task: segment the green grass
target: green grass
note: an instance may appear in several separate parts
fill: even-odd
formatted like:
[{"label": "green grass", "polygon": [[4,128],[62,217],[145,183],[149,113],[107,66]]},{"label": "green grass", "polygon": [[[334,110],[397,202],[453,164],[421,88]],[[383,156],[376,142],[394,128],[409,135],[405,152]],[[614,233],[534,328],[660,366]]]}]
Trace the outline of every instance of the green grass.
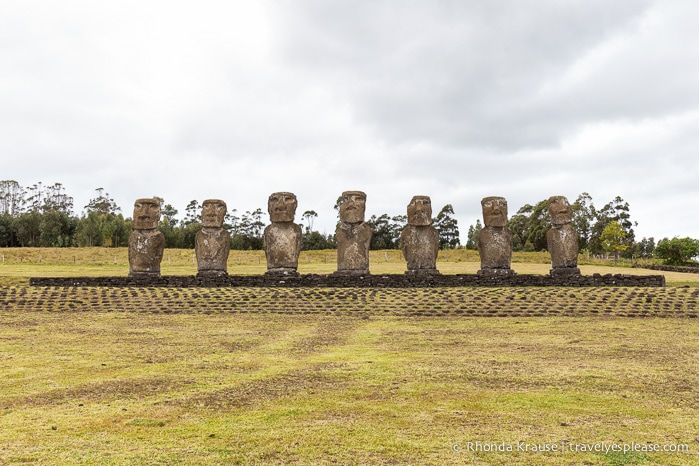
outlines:
[{"label": "green grass", "polygon": [[536,319],[353,317],[318,318],[313,316],[255,315],[130,314],[101,312],[69,313],[1,313],[0,342],[2,389],[0,396],[0,462],[47,464],[218,464],[223,463],[272,464],[636,464],[640,454],[467,452],[467,442],[544,444],[560,442],[689,444],[689,453],[644,453],[646,464],[689,464],[699,460],[699,405],[694,394],[699,378],[697,363],[699,322],[671,319],[540,318]]},{"label": "green grass", "polygon": [[[35,276],[67,277],[76,276],[128,276],[127,248],[7,248],[0,251],[4,260],[0,262],[0,284],[25,283],[24,277]],[[459,249],[439,252],[437,267],[444,274],[474,274],[481,268],[477,251]],[[264,251],[230,251],[227,271],[233,275],[250,275],[263,274],[266,270],[266,261]],[[166,249],[161,266],[161,274],[166,275],[193,275],[197,273],[195,256],[193,250]],[[301,251],[298,269],[300,273],[330,274],[336,270],[336,250],[319,251]],[[407,269],[400,250],[370,251],[370,272],[376,274],[401,274]],[[519,274],[548,274],[550,269],[550,256],[546,253],[537,252],[533,253],[516,252],[513,256],[512,268]],[[611,261],[587,259],[581,255],[580,264],[581,273],[656,275],[662,272],[644,269],[632,269],[627,266],[614,267]],[[699,274],[672,272],[663,272],[669,286],[682,286],[699,287]]]},{"label": "green grass", "polygon": [[[99,265],[127,265],[127,248],[116,248],[87,247],[83,248],[8,248],[0,249],[0,264],[37,264],[46,263],[53,264],[90,266]],[[244,265],[264,265],[265,261],[264,251],[243,251],[231,250],[229,258],[229,266]],[[179,249],[165,249],[163,265],[195,266],[196,262],[193,250]],[[479,262],[478,251],[462,249],[439,251],[438,262]],[[336,250],[322,250],[320,251],[301,251],[300,264],[336,263]],[[513,252],[513,263],[527,263],[550,264],[550,255],[545,252]],[[370,251],[371,262],[375,264],[386,262],[404,263],[401,251],[397,250]],[[581,255],[578,263],[585,265],[613,265],[613,260],[596,259]],[[631,265],[629,260],[621,260],[619,266],[626,267]]]},{"label": "green grass", "polygon": [[[698,286],[657,288],[466,288],[383,289],[143,288],[45,288],[26,286],[29,275],[125,275],[126,265],[96,258],[94,264],[62,263],[45,252],[40,263],[7,261],[0,270],[0,464],[279,464],[680,465],[699,464],[699,319],[689,317],[697,315]],[[626,452],[601,451],[531,452],[536,445],[688,445],[689,452]],[[475,273],[479,264],[452,256],[437,263],[444,273]],[[372,270],[402,272],[401,258],[381,251],[372,256]],[[247,252],[229,269],[258,273],[260,254]],[[318,273],[335,264],[320,252],[309,257],[303,266]],[[548,266],[532,260],[512,264],[519,273],[547,273]],[[655,273],[584,264],[582,273]],[[194,273],[184,251],[167,266],[186,275]],[[512,445],[515,451],[469,451],[469,443]]]}]

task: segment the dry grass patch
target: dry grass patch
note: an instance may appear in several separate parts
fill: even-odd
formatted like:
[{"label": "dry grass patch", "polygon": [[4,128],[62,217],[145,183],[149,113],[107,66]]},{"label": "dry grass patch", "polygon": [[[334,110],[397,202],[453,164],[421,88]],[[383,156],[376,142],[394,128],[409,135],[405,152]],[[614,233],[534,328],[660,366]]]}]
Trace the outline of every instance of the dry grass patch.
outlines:
[{"label": "dry grass patch", "polygon": [[[0,284],[26,284],[26,277],[33,276],[58,277],[97,276],[126,276],[128,271],[127,248],[6,248],[3,253],[6,261],[0,263]],[[477,252],[463,249],[439,251],[437,268],[444,274],[475,274],[480,267],[480,260]],[[256,275],[266,272],[265,251],[231,251],[228,263],[228,273],[236,275]],[[161,267],[162,275],[196,275],[196,263],[193,250],[166,249]],[[336,250],[302,251],[299,261],[299,273],[329,274],[336,270]],[[400,250],[370,251],[370,269],[373,274],[402,274],[406,269],[405,261]],[[550,269],[550,255],[540,252],[515,252],[512,267],[519,274],[548,274]],[[614,268],[612,261],[588,259],[581,256],[579,261],[582,273],[618,274],[655,275],[659,272],[643,269],[631,269],[629,262]],[[669,286],[699,286],[699,275],[674,272],[664,272]]]},{"label": "dry grass patch", "polygon": [[[472,288],[374,289],[152,288],[26,287],[25,278],[53,268],[20,270],[21,264],[0,267],[0,381],[0,464],[545,464],[645,464],[682,465],[699,463],[699,405],[695,394],[699,381],[699,319],[677,317],[696,317],[699,288]],[[545,444],[576,443],[687,445],[689,452],[667,453],[568,452],[564,453],[468,451],[468,442]],[[401,273],[404,266],[389,255],[381,267]],[[522,266],[547,272],[548,265],[527,262]],[[310,267],[329,267],[316,258],[306,264]],[[472,262],[453,262],[454,267],[474,267]],[[237,267],[254,268],[255,255],[248,262]],[[621,273],[604,267],[604,273]]]},{"label": "dry grass patch", "polygon": [[[370,316],[353,318],[321,315],[68,312],[1,312],[0,318],[0,463],[69,464],[334,464],[691,464],[699,461],[699,409],[693,389],[699,385],[699,322],[693,319],[556,318],[492,318]],[[547,443],[563,442],[680,443],[690,445],[689,453],[652,453],[618,456],[594,453],[469,452],[467,442]]]}]

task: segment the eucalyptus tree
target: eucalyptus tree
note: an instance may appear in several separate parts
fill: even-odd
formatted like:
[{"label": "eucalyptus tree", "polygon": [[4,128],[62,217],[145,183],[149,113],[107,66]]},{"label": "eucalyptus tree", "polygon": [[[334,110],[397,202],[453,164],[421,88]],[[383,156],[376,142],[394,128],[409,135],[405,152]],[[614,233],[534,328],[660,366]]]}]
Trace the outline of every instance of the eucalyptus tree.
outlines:
[{"label": "eucalyptus tree", "polygon": [[460,245],[458,222],[453,216],[454,212],[453,206],[450,203],[444,206],[433,220],[434,227],[439,231],[440,243],[440,249],[453,249]]}]

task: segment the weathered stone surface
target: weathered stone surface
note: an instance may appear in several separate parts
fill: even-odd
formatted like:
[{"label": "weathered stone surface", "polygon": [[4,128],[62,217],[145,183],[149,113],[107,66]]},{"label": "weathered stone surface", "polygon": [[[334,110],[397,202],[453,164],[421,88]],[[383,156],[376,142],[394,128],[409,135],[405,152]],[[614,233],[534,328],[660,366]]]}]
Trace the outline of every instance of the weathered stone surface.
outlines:
[{"label": "weathered stone surface", "polygon": [[580,269],[576,267],[562,267],[558,268],[552,268],[549,273],[553,276],[577,275],[578,275],[582,274],[581,273]]},{"label": "weathered stone surface", "polygon": [[400,238],[402,251],[406,260],[408,272],[439,273],[436,267],[436,263],[439,247],[439,232],[432,226],[416,226],[408,224],[403,230]]},{"label": "weathered stone surface", "polygon": [[223,224],[227,209],[226,202],[216,199],[210,199],[204,201],[202,205],[202,229],[195,235],[195,251],[197,259],[198,269],[198,275],[226,275],[227,271],[227,263],[230,250],[230,233],[223,229]]},{"label": "weathered stone surface", "polygon": [[433,224],[432,215],[431,199],[429,196],[419,195],[415,195],[411,200],[407,207],[407,212],[408,224],[414,226],[428,226]]},{"label": "weathered stone surface", "polygon": [[578,235],[572,225],[572,210],[566,197],[562,196],[551,196],[548,201],[549,212],[551,217],[552,227],[547,233],[547,245],[551,255],[552,267],[551,274],[579,274],[580,270],[577,267],[578,255],[579,251],[578,244]]},{"label": "weathered stone surface", "polygon": [[268,212],[270,216],[270,221],[274,223],[284,223],[293,222],[295,216],[295,212],[298,204],[297,198],[294,193],[286,192],[277,192],[270,195],[268,199]]},{"label": "weathered stone surface", "polygon": [[357,225],[341,224],[336,231],[336,238],[338,245],[338,261],[336,274],[361,275],[365,275],[369,274],[369,247],[373,233],[371,227],[367,224],[363,222]]},{"label": "weathered stone surface", "polygon": [[481,270],[486,269],[510,269],[510,265],[512,261],[512,234],[507,227],[484,227],[478,233],[478,252],[481,257]]},{"label": "weathered stone surface", "polygon": [[133,219],[134,223],[133,226],[134,230],[153,230],[157,229],[160,218],[160,203],[157,199],[149,198],[142,198],[136,200],[134,204]]},{"label": "weathered stone surface", "polygon": [[369,247],[373,233],[371,227],[364,222],[366,194],[360,191],[347,191],[342,193],[340,204],[340,224],[336,231],[336,238],[338,247],[337,275],[369,275]]},{"label": "weathered stone surface", "polygon": [[572,210],[566,196],[551,196],[548,200],[548,208],[552,225],[558,226],[572,223]]},{"label": "weathered stone surface", "polygon": [[361,191],[346,191],[341,194],[339,209],[340,213],[340,221],[347,224],[358,224],[364,222],[366,203],[366,194]]},{"label": "weathered stone surface", "polygon": [[477,271],[477,275],[481,276],[494,277],[508,277],[516,275],[515,271],[509,268],[482,268]]},{"label": "weathered stone surface", "polygon": [[481,262],[481,268],[477,273],[483,275],[511,276],[515,273],[511,270],[512,248],[512,235],[507,226],[507,200],[502,197],[493,196],[484,198],[481,202],[485,227],[481,229],[478,235],[478,246]]},{"label": "weathered stone surface", "polygon": [[638,287],[665,287],[665,279],[663,275],[594,274],[589,276],[573,274],[565,275],[533,275],[529,274],[503,275],[462,274],[458,275],[416,275],[394,274],[359,276],[334,274],[328,275],[320,275],[312,274],[295,276],[255,275],[199,276],[95,277],[35,277],[30,279],[31,286],[82,287],[89,286],[122,287],[136,286],[147,287],[265,287],[361,288],[474,287],[486,286],[501,287],[545,287],[549,286],[592,287],[604,286],[619,287],[623,286]]},{"label": "weathered stone surface", "polygon": [[272,223],[265,228],[264,235],[267,264],[267,274],[282,275],[297,275],[298,260],[302,244],[302,228],[293,222],[297,205],[297,198],[293,193],[285,192],[277,192],[269,196],[268,203],[268,210]]},{"label": "weathered stone surface", "polygon": [[160,272],[160,265],[163,256],[165,240],[163,235],[157,228],[160,217],[160,204],[158,200],[149,198],[136,199],[133,212],[134,229],[129,239],[128,255],[129,263],[129,275],[134,276],[158,276]]},{"label": "weathered stone surface", "polygon": [[414,196],[407,208],[408,224],[403,230],[400,238],[402,250],[407,263],[408,274],[438,274],[436,263],[439,246],[439,233],[432,225],[432,218],[431,199],[427,196]]},{"label": "weathered stone surface", "polygon": [[298,267],[298,260],[301,248],[302,240],[302,230],[300,226],[292,222],[284,223],[274,223],[266,227],[264,234],[268,273],[291,274],[295,274]]},{"label": "weathered stone surface", "polygon": [[506,200],[504,197],[496,196],[490,196],[482,199],[481,203],[484,222],[485,227],[506,227],[508,219],[508,205]]}]

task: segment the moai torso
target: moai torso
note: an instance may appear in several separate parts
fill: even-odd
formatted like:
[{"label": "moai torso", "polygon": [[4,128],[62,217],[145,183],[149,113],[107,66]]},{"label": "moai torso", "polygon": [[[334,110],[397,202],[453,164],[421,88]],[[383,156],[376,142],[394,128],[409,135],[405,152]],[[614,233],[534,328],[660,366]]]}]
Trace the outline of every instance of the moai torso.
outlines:
[{"label": "moai torso", "polygon": [[512,254],[512,235],[510,231],[507,227],[483,227],[478,234],[478,246],[481,262],[481,269],[510,269]]},{"label": "moai torso", "polygon": [[436,263],[439,247],[439,232],[433,226],[421,226],[407,225],[403,230],[400,238],[402,250],[407,264],[408,271],[431,270],[436,271]]},{"label": "moai torso", "polygon": [[197,259],[198,274],[226,275],[227,271],[227,263],[230,250],[230,233],[222,228],[203,228],[195,235],[195,251]]},{"label": "moai torso", "polygon": [[130,276],[149,275],[159,276],[160,272],[160,266],[163,256],[165,241],[164,236],[159,230],[134,230],[129,238],[128,257],[129,261]]},{"label": "moai torso", "polygon": [[291,222],[285,222],[283,223],[273,223],[267,226],[264,231],[265,251],[267,262],[267,267],[269,272],[285,272],[283,271],[296,272],[298,265],[298,260],[302,245],[302,230],[299,225]]},{"label": "moai torso", "polygon": [[341,274],[369,274],[369,248],[373,232],[370,226],[364,222],[353,225],[341,224],[336,231],[336,239],[338,246],[337,272]]},{"label": "moai torso", "polygon": [[547,243],[550,254],[551,254],[552,268],[576,268],[578,259],[578,235],[574,228],[569,224],[563,224],[565,225],[555,226],[550,229],[547,234]]}]

